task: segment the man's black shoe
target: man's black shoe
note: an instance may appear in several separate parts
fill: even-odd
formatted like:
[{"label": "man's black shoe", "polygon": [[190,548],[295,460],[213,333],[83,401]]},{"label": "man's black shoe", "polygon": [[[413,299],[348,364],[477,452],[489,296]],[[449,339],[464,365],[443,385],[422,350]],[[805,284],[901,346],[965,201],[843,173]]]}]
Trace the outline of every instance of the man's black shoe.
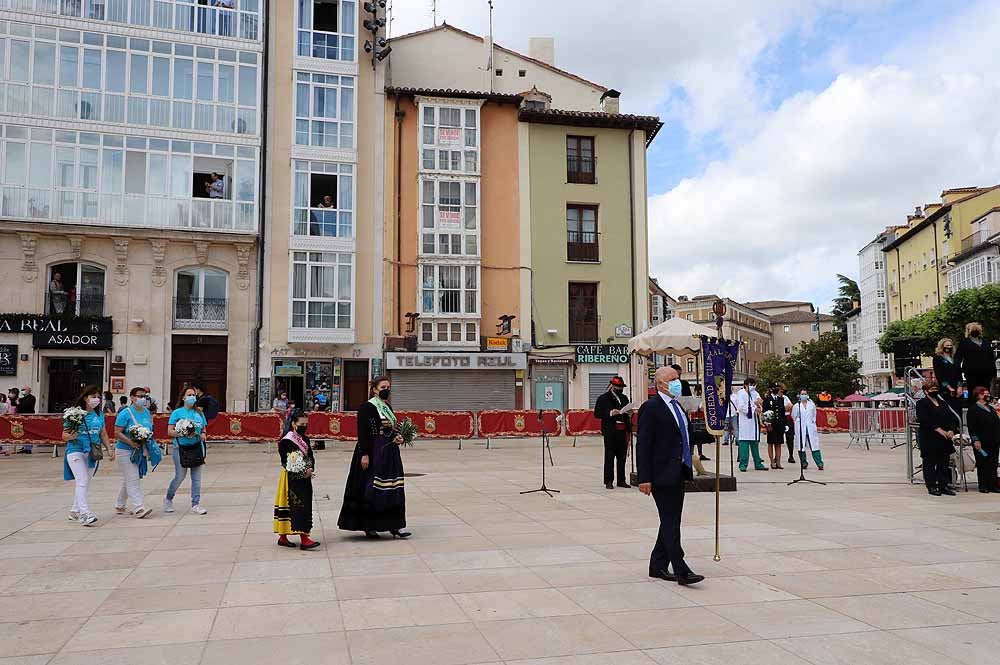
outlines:
[{"label": "man's black shoe", "polygon": [[696,574],[692,572],[690,572],[685,575],[676,577],[676,580],[679,585],[686,586],[698,583],[705,579],[703,575]]},{"label": "man's black shoe", "polygon": [[631,488],[631,485],[628,483],[619,483],[617,486],[621,488]]},{"label": "man's black shoe", "polygon": [[614,489],[614,485],[611,483],[607,483],[605,488],[610,490]]},{"label": "man's black shoe", "polygon": [[934,496],[941,496],[941,491],[937,489],[929,489],[927,494]]},{"label": "man's black shoe", "polygon": [[657,572],[650,572],[649,577],[661,579],[668,581],[673,582],[677,581],[677,577],[672,573],[666,570],[662,570]]},{"label": "man's black shoe", "polygon": [[956,496],[956,493],[951,489],[946,487],[941,490],[941,494],[942,494],[950,496]]}]

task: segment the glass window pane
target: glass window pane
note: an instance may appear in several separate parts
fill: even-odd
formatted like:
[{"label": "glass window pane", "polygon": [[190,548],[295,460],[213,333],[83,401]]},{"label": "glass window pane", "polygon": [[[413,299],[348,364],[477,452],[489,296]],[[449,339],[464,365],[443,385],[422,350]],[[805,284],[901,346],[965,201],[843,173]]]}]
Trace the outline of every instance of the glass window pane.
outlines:
[{"label": "glass window pane", "polygon": [[98,173],[98,151],[95,149],[86,149],[80,148],[80,187],[85,189],[96,190],[98,183],[97,177]]},{"label": "glass window pane", "polygon": [[257,98],[257,68],[253,66],[239,66],[239,104],[246,106],[256,106]]},{"label": "glass window pane", "polygon": [[293,269],[293,298],[305,298],[307,293],[306,286],[306,264],[296,263]]},{"label": "glass window pane", "polygon": [[342,300],[351,300],[352,283],[351,276],[351,267],[342,265],[338,267],[338,298]]},{"label": "glass window pane", "polygon": [[166,194],[167,190],[167,156],[162,154],[154,154],[149,154],[149,193],[161,195]]},{"label": "glass window pane", "polygon": [[122,181],[123,155],[121,150],[114,150],[104,149],[102,153],[102,185],[101,190],[105,193],[120,193],[122,189]]},{"label": "glass window pane", "polygon": [[60,147],[56,149],[56,183],[58,187],[65,188],[71,188],[75,186],[75,148]]},{"label": "glass window pane", "polygon": [[43,188],[47,189],[51,187],[51,168],[52,146],[48,144],[36,143],[31,143],[30,154],[28,185],[30,187]]},{"label": "glass window pane", "polygon": [[6,145],[5,164],[5,182],[9,184],[20,185],[24,185],[26,178],[26,148],[25,144],[8,142]]},{"label": "glass window pane", "polygon": [[[77,87],[79,79],[78,68],[79,62],[79,48],[71,46],[61,46],[60,51],[59,74],[59,85]],[[1,72],[3,67],[0,67]]]},{"label": "glass window pane", "polygon": [[191,157],[184,155],[171,155],[171,162],[170,191],[173,196],[182,197],[191,197],[193,183],[191,165]]},{"label": "glass window pane", "polygon": [[[101,51],[94,49],[84,49],[83,68],[83,88],[101,90]],[[125,64],[124,53],[116,51],[108,51],[108,80],[106,89],[113,92],[125,92]]]},{"label": "glass window pane", "polygon": [[340,118],[349,121],[353,120],[353,103],[354,91],[350,88],[341,88],[341,101]]},{"label": "glass window pane", "polygon": [[148,56],[135,54],[131,54],[130,71],[130,93],[147,94],[148,90]]},{"label": "glass window pane", "polygon": [[125,184],[125,190],[127,194],[144,194],[146,190],[146,153],[138,151],[128,151],[126,155]]},{"label": "glass window pane", "polygon": [[26,41],[15,40],[11,40],[11,53],[10,60],[11,64],[10,75],[10,80],[21,82],[29,82],[30,43]]},{"label": "glass window pane", "polygon": [[218,99],[220,102],[231,103],[235,101],[235,68],[231,65],[218,65]]},{"label": "glass window pane", "polygon": [[186,59],[175,59],[174,64],[174,80],[173,97],[177,99],[192,99],[193,95],[193,61]]},{"label": "glass window pane", "polygon": [[350,211],[353,210],[353,176],[341,176],[339,180],[339,198],[338,207],[342,210]]},{"label": "glass window pane", "polygon": [[170,59],[162,57],[153,57],[152,88],[152,94],[165,97],[169,96],[170,76]]},{"label": "glass window pane", "polygon": [[212,101],[214,98],[214,64],[205,62],[199,62],[197,72],[197,99],[204,101]]}]

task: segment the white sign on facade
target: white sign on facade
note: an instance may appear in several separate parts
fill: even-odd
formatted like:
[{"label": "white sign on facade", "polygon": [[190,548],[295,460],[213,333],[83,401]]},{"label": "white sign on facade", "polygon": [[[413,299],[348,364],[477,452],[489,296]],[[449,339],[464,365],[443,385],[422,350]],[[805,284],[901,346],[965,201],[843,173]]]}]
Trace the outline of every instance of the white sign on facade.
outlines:
[{"label": "white sign on facade", "polygon": [[462,225],[461,213],[457,211],[439,210],[438,213],[438,227],[444,229],[460,229]]},{"label": "white sign on facade", "polygon": [[426,369],[426,370],[523,370],[527,367],[526,354],[516,353],[416,353],[391,352],[386,354],[386,361],[385,366],[387,370]]},{"label": "white sign on facade", "polygon": [[460,147],[462,144],[462,131],[458,128],[450,128],[442,127],[438,129],[437,144],[441,146],[449,146]]},{"label": "white sign on facade", "polygon": [[621,324],[615,328],[615,336],[618,338],[629,338],[633,336],[633,331],[632,327],[627,324]]}]

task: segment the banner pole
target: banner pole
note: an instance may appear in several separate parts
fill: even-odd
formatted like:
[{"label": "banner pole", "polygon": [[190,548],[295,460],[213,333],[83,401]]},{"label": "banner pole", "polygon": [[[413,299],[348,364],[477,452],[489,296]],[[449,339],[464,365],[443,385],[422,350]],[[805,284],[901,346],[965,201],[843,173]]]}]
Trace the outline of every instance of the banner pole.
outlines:
[{"label": "banner pole", "polygon": [[[716,433],[716,452],[715,456],[716,466],[715,491],[715,510],[716,514],[715,527],[715,552],[713,560],[718,563],[721,559],[720,534],[720,508],[721,498],[720,475],[721,441],[721,437]],[[724,302],[720,299],[713,303],[713,312],[716,316],[717,340],[723,344],[723,324],[726,307]],[[730,394],[724,396],[726,407],[726,414],[728,414]],[[729,390],[728,381],[724,381],[724,390]],[[705,391],[703,386],[703,396]]]}]

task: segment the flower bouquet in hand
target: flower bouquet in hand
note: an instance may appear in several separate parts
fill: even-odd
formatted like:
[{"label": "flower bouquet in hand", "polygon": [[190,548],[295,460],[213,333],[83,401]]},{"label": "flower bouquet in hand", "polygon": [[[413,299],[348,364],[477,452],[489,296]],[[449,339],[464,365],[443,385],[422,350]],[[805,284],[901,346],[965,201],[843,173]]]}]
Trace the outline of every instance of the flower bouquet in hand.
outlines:
[{"label": "flower bouquet in hand", "polygon": [[307,457],[301,452],[296,450],[289,453],[286,458],[285,468],[288,473],[298,477],[303,477],[307,471],[312,469],[312,465]]},{"label": "flower bouquet in hand", "polygon": [[131,426],[127,429],[127,436],[136,444],[136,448],[140,448],[152,439],[153,433],[150,429],[140,425],[136,424]]},{"label": "flower bouquet in hand", "polygon": [[403,445],[408,446],[412,446],[413,442],[416,438],[418,433],[418,428],[408,416],[399,424],[397,433],[402,437]]},{"label": "flower bouquet in hand", "polygon": [[178,437],[193,437],[196,433],[197,427],[195,423],[188,419],[180,419],[174,424],[174,429]]},{"label": "flower bouquet in hand", "polygon": [[74,406],[64,410],[62,417],[63,421],[63,429],[68,432],[77,433],[84,422],[86,415],[86,411],[81,408]]},{"label": "flower bouquet in hand", "polygon": [[774,423],[775,413],[773,410],[766,410],[761,415],[761,421],[766,432],[770,432]]}]

